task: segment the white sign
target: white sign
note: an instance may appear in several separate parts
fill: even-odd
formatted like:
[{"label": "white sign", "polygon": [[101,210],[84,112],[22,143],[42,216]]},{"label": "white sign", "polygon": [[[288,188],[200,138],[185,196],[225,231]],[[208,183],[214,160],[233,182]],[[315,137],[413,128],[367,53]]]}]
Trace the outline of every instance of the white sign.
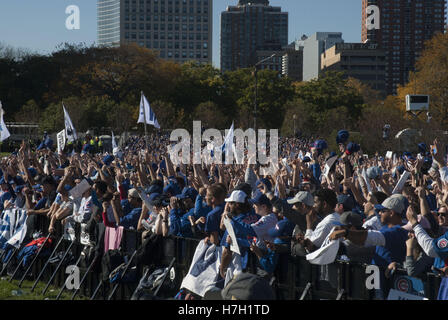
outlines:
[{"label": "white sign", "polygon": [[389,292],[389,294],[387,300],[428,300],[427,298],[407,293],[393,289],[392,288]]},{"label": "white sign", "polygon": [[58,153],[62,153],[63,150],[65,146],[66,142],[65,130],[60,131],[62,132],[57,133],[57,145]]},{"label": "white sign", "polygon": [[90,187],[90,185],[86,179],[83,179],[81,182],[69,191],[69,194],[72,199],[76,199],[81,197],[85,191],[86,192]]},{"label": "white sign", "polygon": [[224,219],[224,224],[228,233],[232,240],[232,242],[230,248],[233,252],[240,254],[239,246],[238,245],[236,236],[231,223],[229,219],[227,218]]},{"label": "white sign", "polygon": [[393,152],[392,151],[388,151],[386,154],[386,158],[388,159],[392,159],[393,155]]},{"label": "white sign", "polygon": [[392,193],[393,194],[401,193],[405,184],[408,179],[410,175],[410,172],[406,171],[404,171],[400,178],[400,179],[394,189]]}]

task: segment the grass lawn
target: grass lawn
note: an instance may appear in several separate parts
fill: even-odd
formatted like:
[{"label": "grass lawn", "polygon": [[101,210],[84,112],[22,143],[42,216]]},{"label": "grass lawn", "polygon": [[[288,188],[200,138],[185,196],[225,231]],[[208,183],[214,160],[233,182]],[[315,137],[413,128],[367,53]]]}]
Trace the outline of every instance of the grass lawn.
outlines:
[{"label": "grass lawn", "polygon": [[[45,295],[41,294],[46,285],[46,282],[40,281],[31,293],[31,288],[35,282],[31,281],[25,280],[22,284],[21,288],[18,287],[19,280],[15,280],[8,282],[9,278],[8,276],[4,276],[0,278],[0,300],[55,300],[60,290],[60,289],[53,286],[49,287]],[[58,300],[71,300],[72,291],[66,290]],[[78,294],[74,300],[88,300],[88,297],[83,297]],[[19,292],[19,295],[16,293]]]}]

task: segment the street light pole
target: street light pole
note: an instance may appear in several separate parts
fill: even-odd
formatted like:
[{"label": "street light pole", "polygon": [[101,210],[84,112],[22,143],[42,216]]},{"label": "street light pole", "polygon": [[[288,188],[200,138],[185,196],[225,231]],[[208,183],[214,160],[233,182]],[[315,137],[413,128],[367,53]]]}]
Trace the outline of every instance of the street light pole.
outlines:
[{"label": "street light pole", "polygon": [[257,123],[256,125],[257,120],[257,116],[258,100],[257,102],[258,96],[258,79],[257,75],[258,71],[258,66],[264,62],[276,56],[276,54],[272,54],[272,55],[256,63],[254,67],[255,87],[255,92],[254,111],[254,130],[256,135],[257,129]]}]

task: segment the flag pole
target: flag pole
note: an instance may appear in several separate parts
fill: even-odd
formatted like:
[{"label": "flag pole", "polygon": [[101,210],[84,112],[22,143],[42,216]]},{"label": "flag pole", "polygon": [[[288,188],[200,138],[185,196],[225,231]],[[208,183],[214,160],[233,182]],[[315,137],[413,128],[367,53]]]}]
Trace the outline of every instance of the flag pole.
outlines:
[{"label": "flag pole", "polygon": [[145,104],[143,98],[143,91],[141,91],[141,100],[143,103],[144,120],[145,137],[145,141],[146,149],[148,144],[147,139],[147,128],[146,115]]}]

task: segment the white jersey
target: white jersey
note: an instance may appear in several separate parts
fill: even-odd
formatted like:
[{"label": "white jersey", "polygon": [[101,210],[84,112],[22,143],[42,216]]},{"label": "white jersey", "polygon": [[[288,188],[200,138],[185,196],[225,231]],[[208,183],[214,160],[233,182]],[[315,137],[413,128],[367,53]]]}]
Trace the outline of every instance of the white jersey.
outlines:
[{"label": "white jersey", "polygon": [[275,240],[269,234],[269,230],[276,227],[278,220],[275,214],[271,212],[271,214],[261,217],[256,223],[250,224],[254,231],[257,235],[257,246],[264,248],[265,247],[264,243],[264,239],[265,240],[272,242]]},{"label": "white jersey", "polygon": [[305,238],[309,239],[316,247],[320,248],[325,239],[329,234],[334,227],[335,227],[335,223],[340,223],[340,215],[337,213],[333,213],[328,215],[316,226],[315,230],[307,229],[305,236]]}]

